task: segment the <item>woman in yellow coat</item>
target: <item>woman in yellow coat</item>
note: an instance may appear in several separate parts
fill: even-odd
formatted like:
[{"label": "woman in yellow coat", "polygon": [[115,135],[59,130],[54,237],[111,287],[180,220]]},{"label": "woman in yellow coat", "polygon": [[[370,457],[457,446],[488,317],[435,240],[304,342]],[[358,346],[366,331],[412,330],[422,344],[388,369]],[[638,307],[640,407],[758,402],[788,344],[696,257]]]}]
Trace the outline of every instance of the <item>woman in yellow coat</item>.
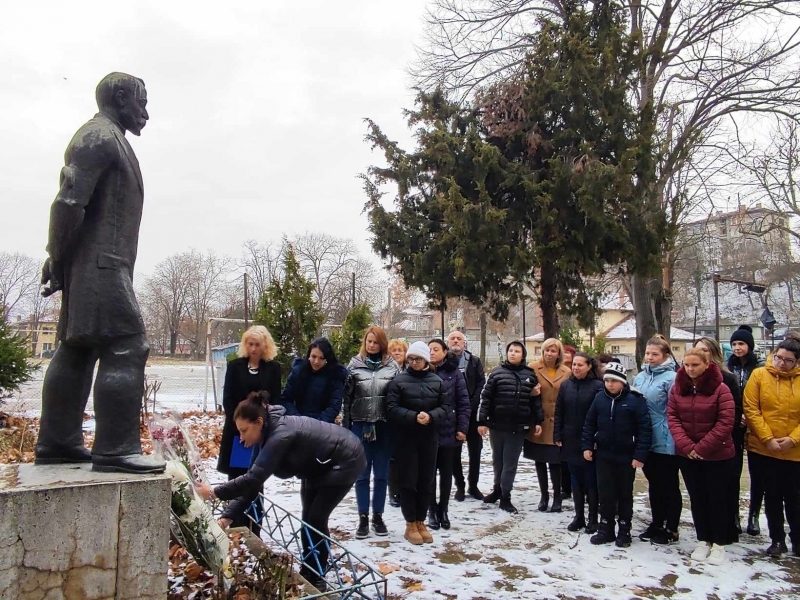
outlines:
[{"label": "woman in yellow coat", "polygon": [[788,551],[785,541],[784,522],[784,508],[789,526],[789,532],[793,553],[800,556],[800,365],[800,342],[788,338],[780,344],[767,362],[767,366],[754,370],[745,388],[743,402],[745,415],[749,432],[747,442],[748,459],[765,478],[765,510],[772,543],[766,551],[769,556],[779,556]]},{"label": "woman in yellow coat", "polygon": [[553,337],[544,341],[542,348],[542,358],[533,361],[528,365],[535,373],[539,383],[533,391],[533,395],[541,395],[544,418],[539,435],[535,435],[533,422],[527,435],[524,446],[524,457],[535,461],[537,474],[541,495],[538,510],[544,512],[548,510],[549,498],[547,475],[549,467],[553,490],[553,503],[549,512],[562,512],[562,485],[561,452],[554,440],[554,432],[556,401],[561,383],[570,377],[571,371],[564,363],[564,349],[562,343]]}]

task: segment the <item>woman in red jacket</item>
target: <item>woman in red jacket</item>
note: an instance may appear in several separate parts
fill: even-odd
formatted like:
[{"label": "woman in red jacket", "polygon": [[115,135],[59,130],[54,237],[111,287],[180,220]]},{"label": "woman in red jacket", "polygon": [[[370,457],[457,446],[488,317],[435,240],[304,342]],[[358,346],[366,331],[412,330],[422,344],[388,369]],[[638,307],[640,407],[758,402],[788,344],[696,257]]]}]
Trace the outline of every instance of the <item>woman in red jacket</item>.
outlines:
[{"label": "woman in red jacket", "polygon": [[735,403],[730,390],[723,382],[722,374],[718,366],[710,361],[702,350],[696,348],[686,352],[683,364],[670,391],[667,410],[668,423],[680,461],[680,470],[690,497],[692,514],[699,544],[691,556],[693,560],[718,565],[725,561],[725,545],[731,543],[732,506],[728,499],[735,453],[732,435],[735,417]]}]

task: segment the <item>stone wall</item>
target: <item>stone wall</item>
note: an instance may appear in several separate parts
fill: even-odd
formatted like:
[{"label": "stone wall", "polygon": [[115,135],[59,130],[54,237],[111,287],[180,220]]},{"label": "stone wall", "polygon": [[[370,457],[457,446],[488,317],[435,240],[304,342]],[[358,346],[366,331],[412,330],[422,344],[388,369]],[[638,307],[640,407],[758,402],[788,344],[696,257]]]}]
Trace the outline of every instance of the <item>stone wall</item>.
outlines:
[{"label": "stone wall", "polygon": [[164,475],[148,476],[92,472],[89,465],[70,465],[50,466],[15,465],[3,467],[0,473],[0,600],[82,600],[165,599],[167,594],[167,558],[169,537],[170,478]]}]

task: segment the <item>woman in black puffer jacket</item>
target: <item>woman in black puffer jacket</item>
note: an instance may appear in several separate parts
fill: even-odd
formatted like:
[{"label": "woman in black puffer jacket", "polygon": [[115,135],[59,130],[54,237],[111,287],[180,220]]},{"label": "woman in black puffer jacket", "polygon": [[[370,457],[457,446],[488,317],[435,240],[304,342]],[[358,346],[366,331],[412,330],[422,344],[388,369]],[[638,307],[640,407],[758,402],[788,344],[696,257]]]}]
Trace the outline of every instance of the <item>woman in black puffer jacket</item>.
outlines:
[{"label": "woman in black puffer jacket", "polygon": [[506,348],[507,360],[491,372],[482,391],[478,412],[478,431],[484,437],[491,428],[490,441],[492,451],[494,474],[494,488],[491,494],[484,497],[484,503],[493,503],[500,499],[500,508],[513,514],[518,510],[511,504],[510,497],[526,433],[533,422],[536,434],[540,435],[544,417],[540,395],[530,395],[537,391],[538,381],[533,371],[525,363],[527,352],[522,342],[512,341]]},{"label": "woman in black puffer jacket", "polygon": [[438,439],[437,426],[441,424],[454,409],[449,403],[443,382],[434,372],[430,364],[430,350],[424,342],[414,342],[407,352],[407,370],[397,375],[387,387],[387,417],[395,428],[397,447],[402,450],[395,455],[400,491],[401,510],[406,521],[405,539],[413,544],[432,543],[433,539],[424,522],[430,496],[430,489],[434,479]]},{"label": "woman in black puffer jacket", "polygon": [[438,428],[438,445],[436,469],[439,473],[439,502],[436,501],[436,481],[435,476],[431,491],[431,496],[428,514],[428,527],[435,530],[440,528],[449,529],[451,525],[448,512],[452,485],[455,456],[461,454],[463,442],[468,431],[471,408],[465,376],[459,369],[459,359],[452,353],[448,353],[448,347],[442,339],[433,339],[428,344],[431,355],[431,361],[436,369],[436,373],[443,382],[449,403],[455,409],[447,414],[447,418]]},{"label": "woman in black puffer jacket", "polygon": [[[587,534],[597,532],[598,512],[598,494],[596,474],[594,463],[584,460],[581,445],[582,432],[589,409],[596,395],[604,389],[603,382],[599,379],[597,363],[588,354],[580,352],[574,355],[571,377],[562,383],[557,397],[554,426],[554,441],[561,449],[563,459],[569,466],[575,510],[575,517],[568,527],[568,531],[577,531],[585,526]],[[588,523],[585,516],[585,502],[588,498]]]}]

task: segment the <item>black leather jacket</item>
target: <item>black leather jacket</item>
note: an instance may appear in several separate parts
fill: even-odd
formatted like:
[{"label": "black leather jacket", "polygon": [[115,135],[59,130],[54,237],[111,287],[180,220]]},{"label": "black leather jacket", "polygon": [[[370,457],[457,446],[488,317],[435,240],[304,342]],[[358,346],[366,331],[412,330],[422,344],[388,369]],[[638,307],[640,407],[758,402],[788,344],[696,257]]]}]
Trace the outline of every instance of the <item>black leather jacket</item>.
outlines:
[{"label": "black leather jacket", "polygon": [[373,423],[386,420],[386,391],[390,383],[399,372],[399,366],[389,355],[385,358],[382,366],[374,370],[367,365],[363,357],[359,355],[352,358],[348,366],[348,377],[345,387],[343,403],[343,425],[349,429],[353,422],[362,422]]}]

